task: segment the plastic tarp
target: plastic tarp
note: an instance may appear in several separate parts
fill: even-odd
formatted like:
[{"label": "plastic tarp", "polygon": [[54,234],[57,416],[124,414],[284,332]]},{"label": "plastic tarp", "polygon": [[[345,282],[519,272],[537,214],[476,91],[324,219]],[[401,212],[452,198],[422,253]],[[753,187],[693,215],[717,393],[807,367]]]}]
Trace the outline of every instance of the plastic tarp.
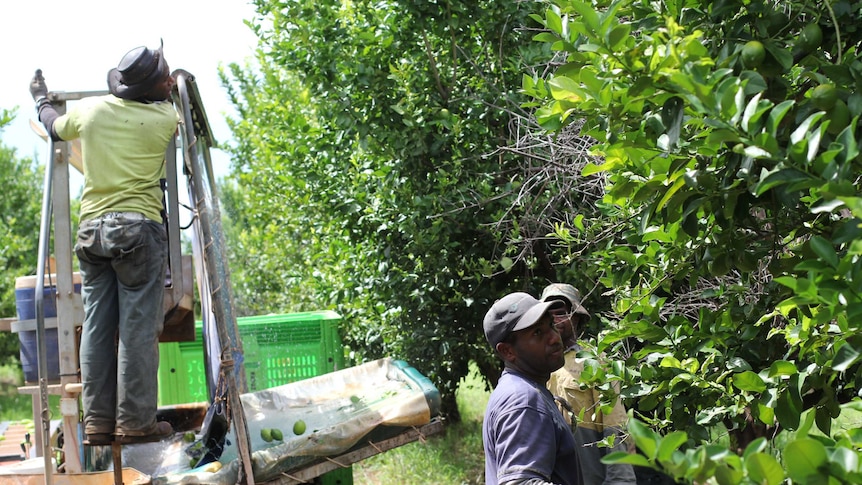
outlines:
[{"label": "plastic tarp", "polygon": [[[439,413],[439,393],[429,380],[402,361],[387,358],[335,372],[281,386],[241,395],[251,443],[255,482],[264,482],[328,456],[336,456],[364,443],[363,438],[370,439],[377,435],[389,437],[413,426],[423,426]],[[206,483],[211,484],[235,484],[239,467],[233,433],[227,435],[227,445],[219,462],[222,466],[215,472],[211,464],[198,469],[190,469],[188,443],[174,442],[157,455],[163,459],[153,480],[154,484]],[[282,432],[283,440],[264,441],[261,430],[275,430]]]}]

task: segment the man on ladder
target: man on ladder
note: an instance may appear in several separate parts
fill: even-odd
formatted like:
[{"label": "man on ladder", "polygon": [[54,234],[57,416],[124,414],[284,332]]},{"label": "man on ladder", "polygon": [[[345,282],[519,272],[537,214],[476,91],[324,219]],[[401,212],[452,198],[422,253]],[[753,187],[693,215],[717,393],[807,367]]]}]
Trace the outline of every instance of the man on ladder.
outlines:
[{"label": "man on ladder", "polygon": [[85,444],[94,446],[158,441],[174,433],[170,423],[156,421],[158,360],[158,338],[164,322],[163,302],[167,259],[167,238],[163,218],[163,187],[165,151],[176,132],[179,118],[170,101],[173,80],[161,46],[157,50],[141,47],[130,50],[115,69],[108,71],[109,95],[84,98],[64,115],[59,114],[47,98],[48,90],[40,69],[30,83],[30,91],[37,104],[38,118],[54,141],[80,139],[84,179],[80,219],[75,250],[79,260],[85,316],[80,346],[80,357]]}]

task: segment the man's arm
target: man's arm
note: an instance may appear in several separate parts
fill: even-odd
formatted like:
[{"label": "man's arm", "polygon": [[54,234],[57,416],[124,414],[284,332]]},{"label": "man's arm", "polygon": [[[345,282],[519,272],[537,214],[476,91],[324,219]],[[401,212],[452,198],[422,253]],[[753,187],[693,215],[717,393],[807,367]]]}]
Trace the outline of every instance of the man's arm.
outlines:
[{"label": "man's arm", "polygon": [[501,414],[497,422],[497,446],[498,475],[500,485],[537,485],[554,484],[550,480],[554,472],[557,455],[553,420],[536,409],[524,407]]},{"label": "man's arm", "polygon": [[531,478],[533,479],[521,479],[509,481],[502,482],[498,485],[559,485],[552,482],[548,482],[541,479]]},{"label": "man's arm", "polygon": [[41,69],[37,69],[29,87],[31,95],[36,103],[37,116],[39,120],[45,127],[50,137],[55,141],[61,141],[61,138],[57,136],[53,129],[53,125],[55,121],[60,115],[53,106],[47,96],[48,90]]}]

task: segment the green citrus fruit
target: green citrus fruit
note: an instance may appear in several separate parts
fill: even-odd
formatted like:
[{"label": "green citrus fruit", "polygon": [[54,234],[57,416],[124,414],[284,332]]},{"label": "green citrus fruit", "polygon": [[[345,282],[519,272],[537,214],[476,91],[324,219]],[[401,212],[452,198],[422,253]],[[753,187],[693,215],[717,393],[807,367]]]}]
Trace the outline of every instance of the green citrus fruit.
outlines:
[{"label": "green citrus fruit", "polygon": [[848,107],[845,102],[839,99],[835,103],[828,115],[830,123],[826,130],[831,134],[837,135],[847,127],[851,119],[851,115]]},{"label": "green citrus fruit", "polygon": [[293,433],[296,435],[302,435],[306,430],[306,425],[304,421],[302,420],[298,420],[294,423],[293,428]]},{"label": "green citrus fruit", "polygon": [[741,51],[740,57],[744,66],[748,69],[753,69],[761,65],[765,59],[766,53],[765,49],[762,43],[756,40],[753,40],[746,43],[743,47]]},{"label": "green citrus fruit", "polygon": [[816,23],[812,23],[805,26],[800,33],[794,46],[804,53],[809,53],[817,49],[821,45],[823,36],[821,28]]},{"label": "green citrus fruit", "polygon": [[283,434],[281,430],[277,428],[273,428],[271,431],[271,435],[274,440],[281,441],[283,440]]},{"label": "green citrus fruit", "polygon": [[260,435],[262,439],[266,442],[270,442],[273,440],[272,431],[271,429],[267,428],[262,428],[260,431]]},{"label": "green citrus fruit", "polygon": [[765,17],[767,34],[771,37],[776,35],[782,31],[788,24],[788,18],[783,12],[776,10],[771,10]]},{"label": "green citrus fruit", "polygon": [[821,110],[827,111],[832,109],[838,99],[838,93],[834,85],[830,84],[822,84],[812,89],[811,98],[812,104],[817,108]]}]

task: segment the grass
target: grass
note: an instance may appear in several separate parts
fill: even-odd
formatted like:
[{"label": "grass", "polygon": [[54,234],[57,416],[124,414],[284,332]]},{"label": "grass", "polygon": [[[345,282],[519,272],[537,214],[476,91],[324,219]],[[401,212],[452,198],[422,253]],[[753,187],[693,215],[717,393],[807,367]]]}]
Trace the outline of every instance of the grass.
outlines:
[{"label": "grass", "polygon": [[[18,394],[17,387],[23,385],[23,373],[20,366],[0,366],[0,422],[5,421],[24,421],[33,419],[32,398],[30,395],[22,394]],[[59,396],[53,395],[49,397],[49,405],[52,417],[59,417]]]},{"label": "grass", "polygon": [[355,485],[390,485],[412,483],[422,483],[426,485],[484,485],[484,458],[481,425],[489,394],[476,368],[471,368],[471,373],[462,381],[456,396],[462,419],[461,423],[447,425],[442,433],[428,437],[426,442],[414,442],[371,457],[353,465],[353,479]]}]

